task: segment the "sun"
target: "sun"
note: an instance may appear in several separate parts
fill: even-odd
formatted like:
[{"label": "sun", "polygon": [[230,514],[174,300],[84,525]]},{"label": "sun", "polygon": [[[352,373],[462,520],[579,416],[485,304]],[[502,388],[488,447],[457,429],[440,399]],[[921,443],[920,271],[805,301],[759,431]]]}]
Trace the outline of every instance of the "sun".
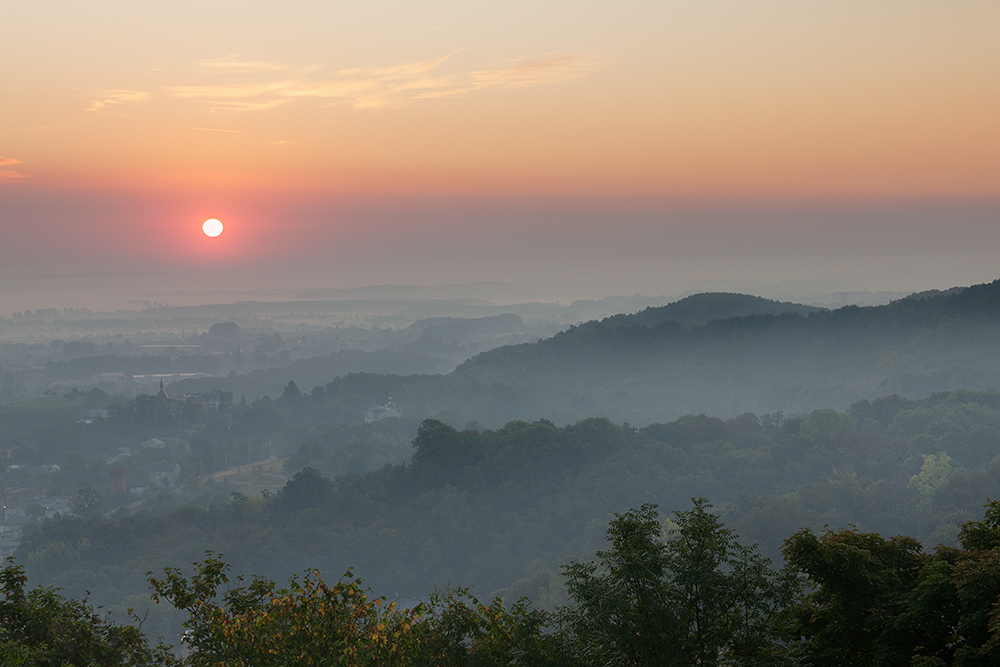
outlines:
[{"label": "sun", "polygon": [[222,223],[217,219],[212,218],[205,221],[202,226],[203,232],[208,236],[213,238],[218,236],[222,233],[224,228]]}]

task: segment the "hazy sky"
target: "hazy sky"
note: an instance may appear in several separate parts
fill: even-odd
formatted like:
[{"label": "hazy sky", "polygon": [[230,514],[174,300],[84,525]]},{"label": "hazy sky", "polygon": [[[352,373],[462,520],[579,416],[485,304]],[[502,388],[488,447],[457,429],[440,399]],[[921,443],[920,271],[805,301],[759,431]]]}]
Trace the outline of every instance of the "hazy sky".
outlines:
[{"label": "hazy sky", "polygon": [[[15,282],[41,274],[101,274],[150,269],[177,283],[222,272],[236,285],[284,280],[336,287],[389,282],[452,283],[480,280],[628,283],[662,294],[679,280],[810,280],[845,276],[878,289],[905,289],[995,279],[1000,245],[1000,2],[982,1],[710,1],[300,2],[37,2],[0,2],[0,279]],[[220,218],[227,230],[213,241],[200,233],[202,220]]]}]

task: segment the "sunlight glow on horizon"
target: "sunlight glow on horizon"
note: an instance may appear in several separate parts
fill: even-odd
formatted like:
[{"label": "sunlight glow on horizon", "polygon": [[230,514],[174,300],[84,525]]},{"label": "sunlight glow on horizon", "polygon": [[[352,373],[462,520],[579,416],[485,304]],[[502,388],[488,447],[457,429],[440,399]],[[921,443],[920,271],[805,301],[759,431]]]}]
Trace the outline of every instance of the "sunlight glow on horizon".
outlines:
[{"label": "sunlight glow on horizon", "polygon": [[[926,0],[819,4],[784,0],[679,4],[642,0],[624,5],[569,0],[421,5],[389,0],[390,10],[292,1],[290,9],[256,5],[234,15],[225,7],[180,0],[169,8],[95,0],[87,5],[58,1],[5,5],[0,61],[18,65],[0,69],[0,185],[5,225],[0,228],[0,263],[29,267],[73,263],[100,270],[124,257],[187,267],[261,262],[334,261],[380,276],[396,270],[403,276],[477,275],[491,259],[499,276],[545,271],[547,258],[564,251],[563,266],[585,264],[612,252],[607,265],[631,271],[630,256],[654,247],[691,243],[703,257],[688,270],[716,267],[714,250],[744,233],[745,220],[802,206],[797,226],[760,228],[761,254],[798,234],[846,254],[851,246],[832,243],[827,226],[848,224],[837,207],[848,203],[897,244],[917,217],[878,218],[882,210],[920,211],[910,203],[925,201],[943,225],[964,218],[986,239],[977,245],[1000,253],[1000,242],[985,232],[983,211],[1000,209],[1000,40],[995,39],[1000,3],[943,4]],[[223,243],[196,232],[191,220],[226,219]],[[941,242],[923,221],[912,253]],[[501,249],[522,259],[492,258]],[[850,228],[864,239],[864,225]]]},{"label": "sunlight glow on horizon", "polygon": [[[245,39],[234,32],[212,45],[198,28],[170,21],[145,44],[114,34],[113,24],[126,18],[67,9],[66,29],[74,19],[110,37],[79,51],[79,38],[58,29],[48,36],[14,29],[0,56],[30,50],[36,60],[24,61],[25,75],[7,82],[12,94],[1,111],[0,146],[22,165],[5,169],[6,186],[28,178],[47,187],[195,187],[199,182],[218,187],[269,187],[290,192],[575,193],[664,196],[1000,196],[1000,89],[1000,48],[987,26],[1000,17],[996,4],[962,8],[915,2],[876,8],[855,3],[821,8],[774,0],[753,8],[731,3],[726,14],[640,2],[629,10],[573,5],[576,11],[560,16],[563,2],[547,8],[516,4],[504,12],[466,9],[433,41],[421,40],[419,27],[445,17],[405,10],[397,19],[353,9],[353,19],[372,28],[379,26],[398,41],[380,41],[381,51],[351,49],[360,36],[345,34],[342,46],[294,41],[292,35],[312,27],[259,10],[239,19],[249,30]],[[40,52],[39,39],[53,55],[70,52],[89,65],[73,86]],[[559,32],[527,31],[515,51],[504,45],[503,31],[530,18]],[[25,6],[10,10],[13,26],[53,18]],[[167,47],[167,35],[188,35],[195,43],[183,53]],[[276,20],[274,38],[263,51],[252,37]],[[129,59],[110,60],[108,50],[124,43],[131,49]]]}]

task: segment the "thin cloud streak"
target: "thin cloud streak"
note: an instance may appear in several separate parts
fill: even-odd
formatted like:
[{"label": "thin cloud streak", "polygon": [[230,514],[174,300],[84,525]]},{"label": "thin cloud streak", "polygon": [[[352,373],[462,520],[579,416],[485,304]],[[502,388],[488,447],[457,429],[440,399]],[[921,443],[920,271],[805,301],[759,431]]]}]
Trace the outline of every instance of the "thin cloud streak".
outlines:
[{"label": "thin cloud streak", "polygon": [[28,175],[10,170],[0,170],[0,184],[7,184],[12,183],[29,178]]},{"label": "thin cloud streak", "polygon": [[149,97],[149,93],[145,91],[129,90],[106,90],[99,93],[99,99],[94,100],[86,110],[92,112],[97,111],[106,107],[120,104],[140,102],[145,100]]},{"label": "thin cloud streak", "polygon": [[232,72],[245,72],[276,71],[287,70],[287,67],[279,64],[259,61],[235,60],[237,56],[233,55],[225,58],[204,60],[199,63],[199,67],[209,70]]},{"label": "thin cloud streak", "polygon": [[[240,112],[267,111],[295,100],[310,99],[327,100],[335,104],[348,104],[357,109],[401,108],[413,100],[458,97],[489,88],[510,88],[561,83],[585,77],[602,68],[605,64],[591,56],[575,54],[553,54],[507,61],[493,68],[457,73],[446,73],[439,71],[457,51],[437,58],[400,64],[389,67],[366,67],[342,69],[325,78],[319,76],[319,68],[315,66],[297,69],[266,62],[235,60],[235,56],[198,63],[201,71],[238,79],[216,83],[167,86],[163,91],[169,97],[201,101],[209,112],[225,111]],[[149,92],[129,90],[109,90],[101,93],[88,110],[95,111],[112,105],[143,101],[151,97]],[[286,72],[289,76],[267,80],[258,78],[276,72]]]},{"label": "thin cloud streak", "polygon": [[[29,175],[10,169],[0,169],[0,185],[13,183],[19,181],[29,178]],[[0,156],[0,168],[5,167],[14,167],[24,165],[23,161],[12,157]]]},{"label": "thin cloud streak", "polygon": [[262,96],[274,93],[280,93],[282,89],[287,88],[292,84],[288,82],[273,82],[260,84],[175,86],[167,89],[171,96],[185,98],[241,98]]},{"label": "thin cloud streak", "polygon": [[211,107],[205,111],[208,113],[214,113],[218,111],[264,111],[272,109],[287,103],[291,99],[280,99],[257,102],[224,101],[218,100],[211,102]]},{"label": "thin cloud streak", "polygon": [[559,83],[585,77],[601,68],[602,64],[593,59],[571,55],[554,55],[543,57],[510,61],[506,67],[495,69],[471,72],[469,76],[476,88],[501,87],[518,87],[551,83]]}]

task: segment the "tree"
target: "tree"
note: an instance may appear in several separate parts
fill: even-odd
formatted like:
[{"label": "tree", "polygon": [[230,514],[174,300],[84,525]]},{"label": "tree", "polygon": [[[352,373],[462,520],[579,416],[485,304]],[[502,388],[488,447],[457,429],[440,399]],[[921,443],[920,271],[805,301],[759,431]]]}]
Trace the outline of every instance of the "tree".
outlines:
[{"label": "tree", "polygon": [[333,482],[313,468],[307,466],[293,476],[278,492],[277,499],[282,508],[289,511],[300,511],[320,505],[329,497],[333,490]]},{"label": "tree", "polygon": [[942,451],[939,457],[932,454],[923,455],[923,463],[919,474],[910,478],[910,485],[916,487],[920,494],[922,499],[930,500],[936,492],[942,488],[947,482],[951,472],[950,459],[946,452]]},{"label": "tree", "polygon": [[255,576],[247,585],[240,576],[234,580],[237,586],[221,594],[219,586],[229,583],[229,566],[209,551],[204,560],[193,564],[196,570],[189,580],[177,568],[166,568],[162,579],[147,573],[156,601],[164,600],[188,613],[186,641],[193,651],[187,664],[194,666],[233,667],[284,667],[291,664],[303,666],[336,664],[353,667],[412,664],[415,642],[413,623],[421,610],[398,610],[382,598],[369,599],[368,593],[349,571],[335,585],[327,585],[317,571],[310,571],[302,577],[293,577],[286,588],[278,588],[274,581]]},{"label": "tree", "polygon": [[544,631],[549,618],[545,612],[529,608],[530,602],[523,598],[507,608],[501,598],[494,598],[487,604],[482,603],[465,588],[451,588],[431,594],[423,609],[425,613],[414,626],[415,644],[415,664],[442,667],[499,667],[509,665],[528,667],[555,664],[552,645],[555,641],[554,636]]},{"label": "tree", "polygon": [[180,665],[162,643],[150,648],[140,627],[113,623],[99,609],[88,605],[86,600],[80,601],[62,598],[53,588],[36,588],[30,591],[25,590],[27,578],[23,570],[10,559],[0,572],[3,598],[0,602],[0,664],[7,666],[53,667],[69,665],[122,665],[128,667],[163,665]]},{"label": "tree", "polygon": [[817,589],[795,611],[797,631],[807,640],[804,646],[806,664],[834,666],[900,664],[896,659],[901,650],[889,632],[891,624],[903,607],[906,595],[916,587],[922,569],[928,560],[917,541],[907,537],[884,538],[877,534],[859,532],[855,529],[836,531],[826,530],[819,538],[807,528],[786,539],[783,551],[789,563],[806,574]]},{"label": "tree", "polygon": [[287,400],[295,400],[301,396],[301,390],[297,386],[295,382],[290,380],[285,387],[281,398]]},{"label": "tree", "polygon": [[564,568],[568,592],[575,605],[560,610],[575,639],[577,655],[586,663],[636,665],[683,664],[681,623],[671,604],[671,589],[666,577],[665,547],[659,539],[662,533],[654,505],[645,504],[641,509],[617,515],[608,528],[608,539],[612,544],[611,550],[597,552],[599,562],[572,563]]},{"label": "tree", "polygon": [[1000,503],[990,500],[983,520],[963,524],[959,538],[963,549],[940,547],[932,554],[925,554],[917,541],[907,537],[884,538],[879,535],[855,530],[825,531],[820,537],[805,529],[787,539],[783,550],[790,563],[808,575],[815,590],[794,610],[795,629],[804,639],[805,664],[824,666],[949,665],[971,667],[1000,664]]},{"label": "tree", "polygon": [[788,659],[778,631],[783,612],[800,591],[799,579],[789,571],[773,571],[769,560],[756,554],[755,547],[740,546],[733,531],[725,527],[704,499],[695,499],[692,511],[674,513],[676,527],[666,542],[653,504],[615,516],[607,532],[613,548],[598,552],[599,562],[573,563],[564,569],[573,606],[561,609],[562,617],[576,641],[578,658],[586,664],[649,665],[717,665],[722,659],[743,664],[780,664]]},{"label": "tree", "polygon": [[955,665],[965,666],[992,665],[1000,664],[1000,575],[1000,501],[988,501],[983,521],[964,523],[960,532],[959,539],[964,550],[955,561],[953,580],[961,612],[955,634],[965,639],[956,650]]},{"label": "tree", "polygon": [[104,507],[104,500],[100,493],[94,488],[80,488],[70,500],[70,505],[72,513],[78,517],[86,519],[92,519],[100,517]]},{"label": "tree", "polygon": [[423,476],[435,485],[454,481],[464,467],[477,465],[481,456],[480,445],[480,435],[474,432],[460,432],[443,422],[432,419],[425,419],[420,426],[412,443],[414,448],[413,467],[419,476]]}]

